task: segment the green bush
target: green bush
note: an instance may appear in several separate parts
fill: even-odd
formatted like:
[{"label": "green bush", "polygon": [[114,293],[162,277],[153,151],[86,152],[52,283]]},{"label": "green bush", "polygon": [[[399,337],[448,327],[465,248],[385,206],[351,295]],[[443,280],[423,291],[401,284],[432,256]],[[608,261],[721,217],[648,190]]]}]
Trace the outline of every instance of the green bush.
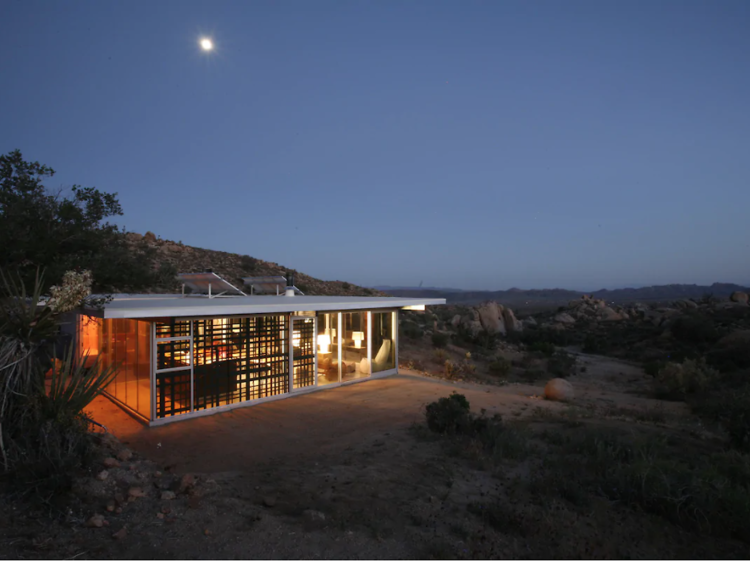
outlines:
[{"label": "green bush", "polygon": [[574,374],[575,375],[576,357],[563,350],[558,350],[549,358],[547,368],[548,372],[558,378],[565,378]]},{"label": "green bush", "polygon": [[401,330],[404,336],[410,339],[420,339],[424,334],[423,329],[416,324],[411,322],[402,322],[401,326]]},{"label": "green bush", "polygon": [[449,340],[449,336],[447,334],[439,332],[434,332],[431,337],[432,345],[436,348],[444,348],[447,344]]},{"label": "green bush", "polygon": [[543,341],[539,341],[532,343],[529,347],[529,351],[543,355],[547,357],[551,357],[555,352],[555,346],[551,343]]},{"label": "green bush", "polygon": [[688,359],[681,363],[670,362],[659,370],[655,378],[655,385],[657,393],[670,393],[689,394],[705,390],[711,384],[717,380],[718,372],[709,366],[702,360],[692,360]]},{"label": "green bush", "polygon": [[511,369],[511,364],[508,360],[503,357],[499,357],[489,364],[488,368],[491,373],[502,377],[506,377],[510,373]]},{"label": "green bush", "polygon": [[441,398],[437,401],[431,403],[426,406],[425,415],[428,428],[435,433],[444,434],[465,434],[470,432],[472,425],[472,417],[470,411],[470,405],[465,396],[454,392],[450,396]]},{"label": "green bush", "polygon": [[695,344],[714,343],[719,339],[719,335],[711,319],[703,316],[683,316],[676,319],[671,326],[671,331],[675,338],[686,343]]}]

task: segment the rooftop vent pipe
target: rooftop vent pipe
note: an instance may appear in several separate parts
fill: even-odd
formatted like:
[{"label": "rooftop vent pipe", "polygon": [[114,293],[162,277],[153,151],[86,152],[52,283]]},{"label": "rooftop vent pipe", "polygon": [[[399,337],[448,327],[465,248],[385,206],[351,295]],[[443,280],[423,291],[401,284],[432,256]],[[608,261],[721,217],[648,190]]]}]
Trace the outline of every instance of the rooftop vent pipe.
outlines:
[{"label": "rooftop vent pipe", "polygon": [[290,297],[295,296],[294,281],[294,274],[291,272],[286,272],[286,283],[285,296]]}]

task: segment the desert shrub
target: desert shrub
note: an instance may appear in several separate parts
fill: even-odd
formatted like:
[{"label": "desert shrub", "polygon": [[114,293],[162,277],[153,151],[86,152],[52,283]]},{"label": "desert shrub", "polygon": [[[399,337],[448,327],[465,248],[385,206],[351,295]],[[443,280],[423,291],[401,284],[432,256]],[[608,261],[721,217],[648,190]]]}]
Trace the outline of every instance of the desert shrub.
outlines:
[{"label": "desert shrub", "polygon": [[449,340],[449,336],[447,334],[439,332],[434,332],[431,337],[432,345],[436,348],[444,348],[447,344]]},{"label": "desert shrub", "polygon": [[474,374],[476,370],[476,367],[472,361],[472,356],[470,352],[466,352],[465,356],[463,357],[461,361],[458,365],[458,371],[463,374]]},{"label": "desert shrub", "polygon": [[400,327],[403,334],[406,337],[414,340],[422,338],[424,334],[423,330],[415,323],[411,322],[402,322]]},{"label": "desert shrub", "polygon": [[547,366],[548,372],[558,378],[565,378],[574,374],[575,375],[576,357],[563,350],[558,350],[549,358]]},{"label": "desert shrub", "polygon": [[734,392],[727,396],[720,418],[722,425],[727,432],[731,446],[741,450],[750,451],[750,391],[747,387],[739,392]]},{"label": "desert shrub", "polygon": [[450,380],[459,373],[459,369],[457,365],[453,361],[446,359],[443,365],[443,373],[444,377]]},{"label": "desert shrub", "polygon": [[469,402],[464,395],[454,393],[446,397],[441,398],[437,401],[431,403],[426,406],[425,413],[426,422],[429,429],[435,433],[444,434],[462,434],[469,433],[472,425],[472,419]]},{"label": "desert shrub", "polygon": [[711,319],[703,316],[692,315],[677,318],[671,325],[671,331],[675,338],[685,343],[698,344],[711,343],[715,342],[719,339],[719,335]]},{"label": "desert shrub", "polygon": [[348,282],[343,282],[341,286],[342,286],[342,289],[346,291],[350,290],[351,286]]},{"label": "desert shrub", "polygon": [[540,354],[546,357],[550,357],[554,354],[555,350],[555,346],[549,342],[543,341],[536,341],[529,346],[529,351]]},{"label": "desert shrub", "polygon": [[259,260],[248,255],[243,255],[240,259],[240,266],[246,273],[250,273],[254,272],[259,264]]},{"label": "desert shrub", "polygon": [[434,352],[434,357],[437,362],[438,363],[442,365],[445,361],[447,358],[447,354],[445,350],[443,349],[435,349]]},{"label": "desert shrub", "polygon": [[521,373],[520,377],[522,381],[529,383],[534,383],[547,377],[546,373],[540,369],[526,369]]},{"label": "desert shrub", "polygon": [[491,373],[502,377],[506,377],[510,373],[511,369],[511,364],[508,360],[503,357],[499,357],[489,364],[488,368]]},{"label": "desert shrub", "polygon": [[650,361],[644,365],[644,372],[648,375],[652,377],[656,377],[661,369],[665,368],[666,362],[660,361]]},{"label": "desert shrub", "polygon": [[718,372],[709,366],[702,360],[692,360],[688,359],[681,363],[668,362],[663,368],[659,370],[655,378],[655,389],[658,394],[689,394],[704,390],[718,378]]}]

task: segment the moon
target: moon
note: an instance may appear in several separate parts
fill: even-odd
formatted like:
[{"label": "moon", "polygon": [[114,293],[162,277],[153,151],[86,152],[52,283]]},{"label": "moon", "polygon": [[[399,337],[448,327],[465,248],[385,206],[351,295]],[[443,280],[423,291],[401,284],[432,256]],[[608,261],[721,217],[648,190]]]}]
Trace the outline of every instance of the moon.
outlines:
[{"label": "moon", "polygon": [[200,39],[199,43],[202,50],[207,52],[213,50],[214,46],[212,40],[204,37]]}]

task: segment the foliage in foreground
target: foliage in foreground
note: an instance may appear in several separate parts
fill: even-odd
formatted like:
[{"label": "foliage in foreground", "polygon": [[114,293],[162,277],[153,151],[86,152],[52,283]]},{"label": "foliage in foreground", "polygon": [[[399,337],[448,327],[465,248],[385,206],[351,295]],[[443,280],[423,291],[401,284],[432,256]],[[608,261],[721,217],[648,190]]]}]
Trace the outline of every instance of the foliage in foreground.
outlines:
[{"label": "foliage in foreground", "polygon": [[[474,506],[470,509],[500,531],[507,532],[518,516],[513,506],[535,506],[539,511],[555,504],[564,504],[571,512],[588,513],[595,499],[615,502],[610,505],[646,512],[687,530],[718,537],[730,537],[750,544],[750,455],[736,450],[706,452],[692,447],[691,442],[650,431],[639,432],[596,427],[585,424],[556,424],[554,417],[545,417],[542,430],[533,425],[519,424],[508,425],[472,414],[466,397],[454,394],[429,405],[426,410],[427,426],[442,438],[449,453],[471,459],[498,475],[508,474],[508,461],[529,463],[527,468],[520,472],[507,492],[513,496],[511,503],[505,496]],[[485,420],[478,424],[473,420]]]},{"label": "foliage in foreground", "polygon": [[[77,282],[72,287],[60,286],[54,292],[55,297],[45,302],[42,296],[43,280],[38,275],[32,292],[28,294],[23,283],[3,276],[0,298],[0,449],[3,474],[25,491],[36,490],[59,491],[67,486],[72,471],[81,466],[89,452],[88,420],[82,411],[109,383],[115,375],[115,368],[103,368],[97,363],[87,368],[84,361],[77,361],[72,346],[60,362],[53,354],[59,312],[71,307],[71,300],[81,297],[80,276],[67,276],[68,282]],[[46,373],[49,369],[51,377],[47,380]]]}]

